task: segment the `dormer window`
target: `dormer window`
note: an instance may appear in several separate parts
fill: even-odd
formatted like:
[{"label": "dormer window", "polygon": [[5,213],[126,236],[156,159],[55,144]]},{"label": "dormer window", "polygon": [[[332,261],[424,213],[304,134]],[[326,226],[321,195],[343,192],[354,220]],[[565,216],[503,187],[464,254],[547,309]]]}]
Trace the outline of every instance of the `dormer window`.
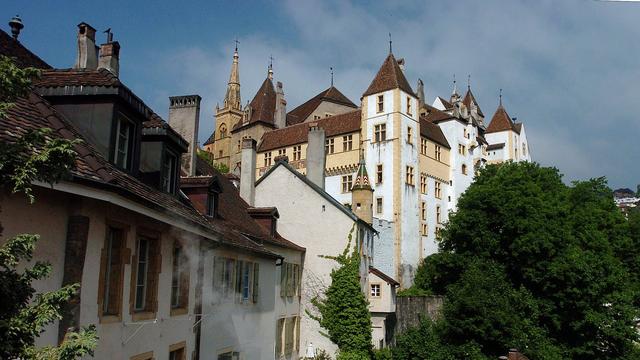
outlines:
[{"label": "dormer window", "polygon": [[384,95],[381,95],[377,96],[377,112],[380,113],[384,111]]},{"label": "dormer window", "polygon": [[162,167],[162,190],[169,193],[175,193],[176,186],[177,168],[177,156],[170,152],[166,152],[165,155]]},{"label": "dormer window", "polygon": [[122,115],[120,115],[117,121],[115,149],[114,154],[114,161],[115,165],[123,169],[129,170],[131,160],[130,160],[132,149],[133,131],[135,127],[132,122]]},{"label": "dormer window", "polygon": [[206,215],[210,217],[216,217],[218,198],[218,194],[215,192],[210,190],[208,193],[207,200]]}]

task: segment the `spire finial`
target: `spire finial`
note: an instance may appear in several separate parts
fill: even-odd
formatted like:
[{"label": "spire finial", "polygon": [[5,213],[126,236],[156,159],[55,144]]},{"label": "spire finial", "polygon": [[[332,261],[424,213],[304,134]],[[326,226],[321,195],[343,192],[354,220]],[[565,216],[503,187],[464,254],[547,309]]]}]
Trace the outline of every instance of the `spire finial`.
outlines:
[{"label": "spire finial", "polygon": [[470,90],[470,86],[471,76],[472,75],[468,74],[467,81],[467,86],[468,90]]},{"label": "spire finial", "polygon": [[392,51],[392,39],[390,31],[388,35],[389,37],[389,52],[391,55]]},{"label": "spire finial", "polygon": [[237,38],[237,36],[234,41],[235,43],[235,52],[238,52],[238,44],[240,43]]},{"label": "spire finial", "polygon": [[453,94],[457,94],[457,85],[456,76],[454,72],[453,77]]},{"label": "spire finial", "polygon": [[274,59],[272,55],[269,56],[270,61],[268,69],[268,75],[269,79],[273,79],[273,61]]},{"label": "spire finial", "polygon": [[335,86],[334,85],[334,76],[333,67],[330,67],[331,75],[331,87]]},{"label": "spire finial", "polygon": [[499,91],[499,106],[502,107],[502,88],[500,88]]}]

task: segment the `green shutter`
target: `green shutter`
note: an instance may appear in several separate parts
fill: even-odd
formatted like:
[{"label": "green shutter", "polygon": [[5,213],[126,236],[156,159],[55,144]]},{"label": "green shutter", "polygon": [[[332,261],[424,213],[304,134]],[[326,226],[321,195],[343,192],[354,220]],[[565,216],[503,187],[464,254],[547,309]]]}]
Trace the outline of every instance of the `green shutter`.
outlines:
[{"label": "green shutter", "polygon": [[253,274],[253,280],[252,299],[254,303],[258,303],[259,291],[259,265],[258,263],[254,263]]}]

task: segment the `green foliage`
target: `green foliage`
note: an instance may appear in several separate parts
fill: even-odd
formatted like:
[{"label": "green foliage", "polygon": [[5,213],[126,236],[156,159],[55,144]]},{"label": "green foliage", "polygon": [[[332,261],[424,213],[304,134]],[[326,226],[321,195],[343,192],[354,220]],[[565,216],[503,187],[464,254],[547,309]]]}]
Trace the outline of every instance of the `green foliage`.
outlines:
[{"label": "green foliage", "polygon": [[415,286],[447,296],[441,330],[429,332],[449,347],[479,346],[483,354],[492,358],[501,355],[510,347],[518,347],[531,358],[542,359],[577,358],[584,359],[625,358],[634,352],[634,341],[639,340],[634,321],[639,317],[638,304],[640,242],[632,232],[633,221],[627,221],[614,204],[611,192],[602,178],[565,185],[556,169],[544,168],[532,163],[508,163],[485,167],[459,201],[457,213],[453,214],[442,234],[440,245],[441,252],[424,260],[417,273]]},{"label": "green foliage", "polygon": [[[97,339],[95,327],[91,326],[76,332],[68,332],[65,339],[58,347],[35,348],[34,343],[46,325],[62,318],[62,308],[79,289],[79,284],[68,285],[59,290],[37,294],[32,285],[32,281],[45,279],[51,272],[51,265],[39,261],[18,271],[18,265],[31,261],[39,235],[21,234],[10,239],[0,247],[0,340],[0,359],[17,359],[70,360],[93,354]],[[73,149],[75,142],[50,138],[51,129],[39,129],[35,131],[29,131],[14,143],[0,143],[0,187],[13,193],[22,192],[33,202],[32,181],[55,182],[66,176],[75,163],[75,153]],[[0,57],[0,119],[4,116],[14,101],[28,93],[29,77],[38,74],[34,69],[18,69],[7,57]]]},{"label": "green foliage", "polygon": [[332,359],[329,353],[325,350],[321,349],[317,349],[316,351],[316,355],[313,358],[313,360],[332,360]]},{"label": "green foliage", "polygon": [[201,159],[205,161],[215,169],[222,174],[226,174],[230,170],[228,166],[222,163],[218,163],[214,162],[213,158],[213,154],[207,151],[201,150],[197,150],[197,154]]},{"label": "green foliage", "polygon": [[383,348],[385,349],[375,349],[373,352],[373,359],[376,360],[391,360],[393,359],[391,349],[387,348]]},{"label": "green foliage", "polygon": [[307,314],[320,323],[323,328],[327,330],[327,334],[330,340],[339,347],[339,359],[357,359],[363,354],[369,355],[371,348],[371,320],[367,300],[362,292],[359,279],[360,257],[356,248],[351,250],[353,229],[352,228],[347,246],[341,255],[335,256],[323,256],[337,262],[340,266],[331,272],[331,284],[326,291],[323,298],[315,297],[311,302],[321,316],[312,315],[307,309]]},{"label": "green foliage", "polygon": [[370,351],[366,350],[348,350],[346,351],[339,351],[337,355],[336,360],[369,360],[371,359],[370,355]]}]

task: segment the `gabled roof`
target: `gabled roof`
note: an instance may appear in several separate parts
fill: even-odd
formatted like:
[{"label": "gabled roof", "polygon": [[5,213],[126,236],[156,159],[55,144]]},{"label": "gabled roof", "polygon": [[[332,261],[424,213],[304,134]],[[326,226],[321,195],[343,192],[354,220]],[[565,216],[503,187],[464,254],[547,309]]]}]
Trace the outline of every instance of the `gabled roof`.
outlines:
[{"label": "gabled roof", "polygon": [[491,133],[511,130],[517,133],[520,133],[520,128],[515,125],[509,116],[509,115],[505,109],[501,104],[497,109],[492,118],[490,123],[485,132],[486,133]]},{"label": "gabled roof", "polygon": [[373,274],[377,276],[389,284],[393,286],[399,286],[400,284],[399,282],[384,273],[378,269],[370,265],[369,269],[369,273]]},{"label": "gabled roof", "polygon": [[442,103],[446,110],[447,109],[453,108],[453,104],[452,104],[447,100],[439,96],[436,98]]},{"label": "gabled roof", "polygon": [[424,105],[427,111],[427,113],[423,118],[427,121],[433,123],[437,123],[441,121],[457,118],[454,115],[447,113],[427,104]]},{"label": "gabled roof", "polygon": [[395,58],[392,53],[389,53],[376,75],[367,89],[362,96],[366,96],[378,93],[397,88],[407,93],[417,97],[411,87],[399,66]]},{"label": "gabled roof", "polygon": [[256,187],[269,176],[279,167],[283,167],[294,175],[313,190],[339,210],[356,222],[363,224],[371,230],[377,233],[377,231],[369,224],[356,215],[349,209],[339,202],[324,190],[296,170],[285,160],[279,160],[260,178],[255,182]]},{"label": "gabled roof", "polygon": [[7,56],[13,59],[15,64],[20,68],[32,67],[42,69],[49,69],[52,67],[20,43],[4,31],[0,29],[0,54]]},{"label": "gabled roof", "polygon": [[321,92],[309,100],[295,108],[287,114],[287,125],[293,125],[302,122],[307,118],[316,110],[321,103],[325,101],[329,102],[354,108],[358,107],[336,88],[332,85],[331,87]]},{"label": "gabled roof", "polygon": [[478,115],[484,117],[484,115],[480,108],[480,107],[472,92],[470,88],[469,87],[462,101],[469,111],[471,110],[471,104],[474,103],[477,109]]},{"label": "gabled roof", "polygon": [[276,102],[276,92],[272,81],[268,76],[264,81],[252,100],[249,105],[251,109],[251,115],[246,125],[241,122],[243,121],[239,121],[234,125],[233,130],[237,130],[250,124],[258,123],[259,122],[274,126],[274,117]]},{"label": "gabled roof", "polygon": [[447,140],[440,127],[434,123],[427,120],[421,115],[419,125],[420,123],[420,135],[428,139],[433,141],[438,144],[450,149],[450,146]]},{"label": "gabled roof", "polygon": [[215,129],[206,141],[205,141],[203,145],[207,145],[211,144],[215,142]]},{"label": "gabled roof", "polygon": [[[261,152],[307,142],[309,129],[309,123],[301,123],[280,129],[269,131],[263,134],[261,142],[257,150]],[[358,109],[353,111],[346,113],[324,118],[313,122],[325,130],[325,136],[330,137],[353,132],[359,131],[361,124],[361,111]]]}]

